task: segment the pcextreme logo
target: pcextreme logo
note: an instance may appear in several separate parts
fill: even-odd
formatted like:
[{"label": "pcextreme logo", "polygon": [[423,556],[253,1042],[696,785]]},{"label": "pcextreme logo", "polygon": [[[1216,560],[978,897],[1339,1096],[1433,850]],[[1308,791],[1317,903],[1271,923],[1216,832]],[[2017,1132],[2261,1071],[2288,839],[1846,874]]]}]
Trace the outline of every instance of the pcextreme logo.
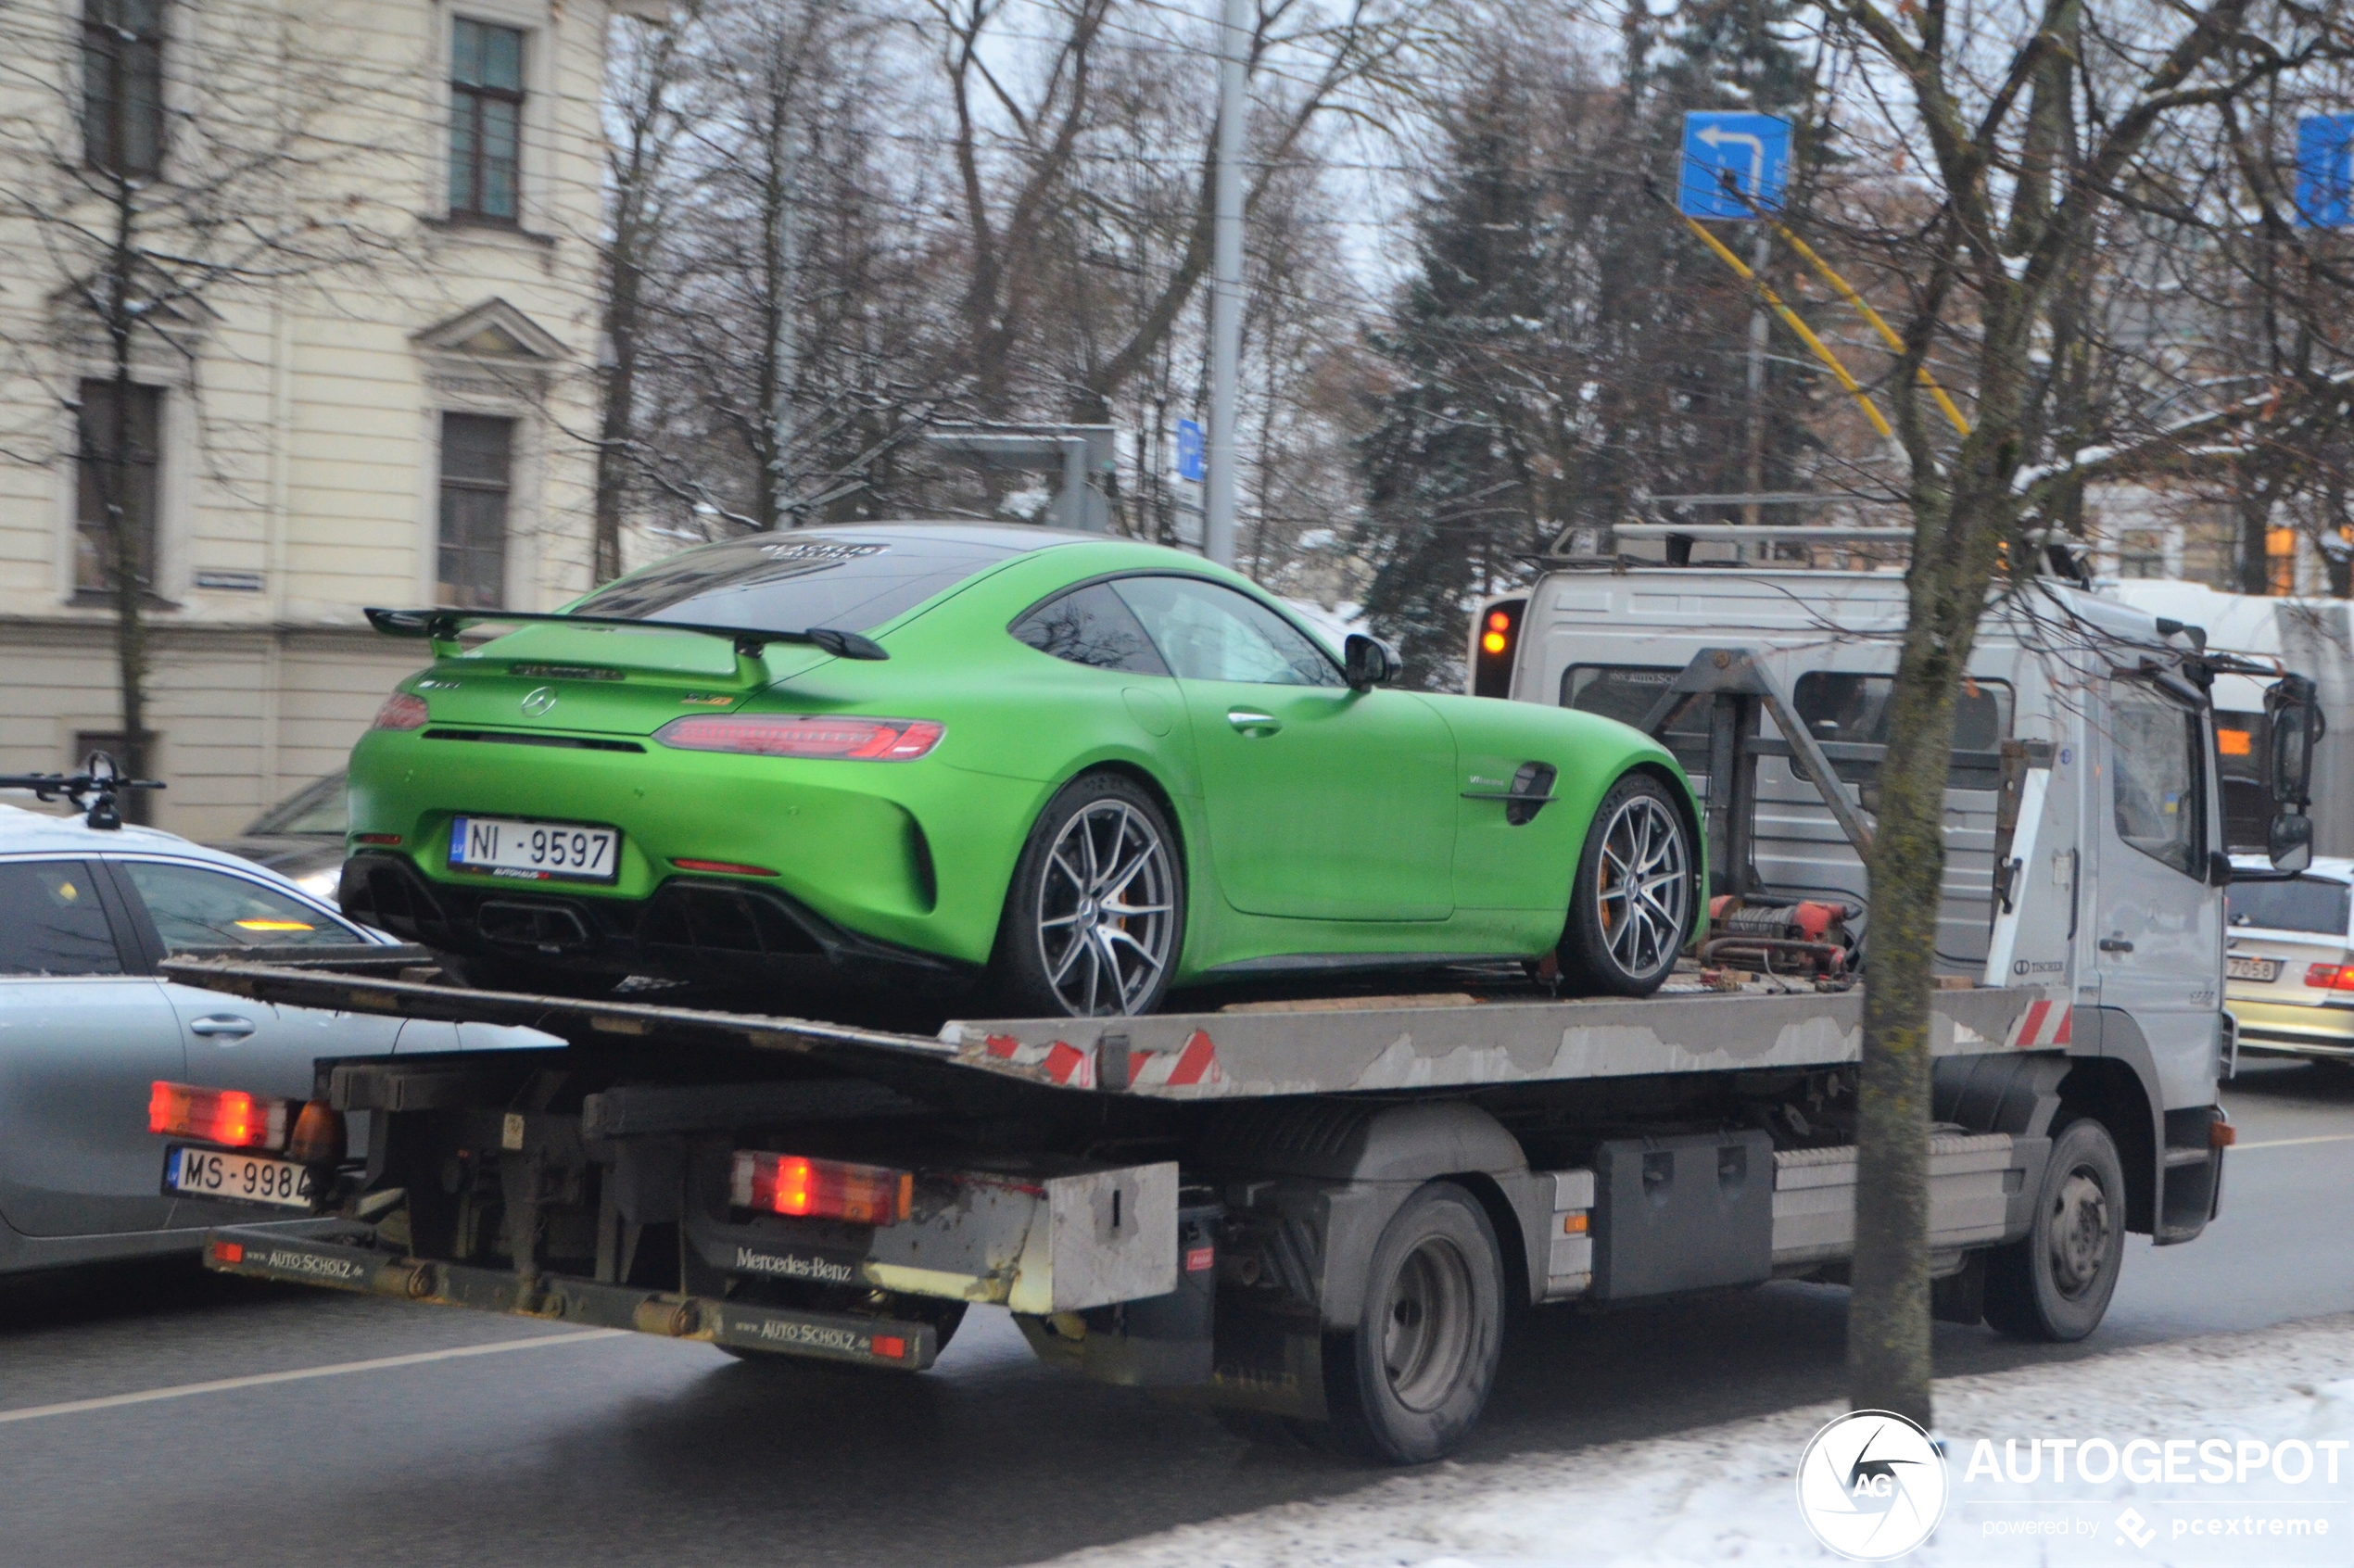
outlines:
[{"label": "pcextreme logo", "polygon": [[1906,1554],[1927,1540],[1943,1516],[1951,1491],[1944,1458],[1917,1424],[1892,1411],[1856,1410],[1830,1422],[1814,1435],[1801,1457],[1796,1481],[1800,1512],[1813,1534],[1828,1549],[1856,1562],[1885,1562]]}]

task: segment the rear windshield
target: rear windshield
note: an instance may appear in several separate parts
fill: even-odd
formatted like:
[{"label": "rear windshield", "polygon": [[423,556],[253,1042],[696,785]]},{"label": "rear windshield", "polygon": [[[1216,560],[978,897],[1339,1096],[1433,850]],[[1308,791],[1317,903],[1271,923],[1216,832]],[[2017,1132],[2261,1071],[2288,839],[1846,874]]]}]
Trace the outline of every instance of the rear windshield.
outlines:
[{"label": "rear windshield", "polygon": [[869,534],[756,535],[690,549],[616,581],[572,607],[571,613],[658,622],[680,622],[759,631],[797,632],[816,627],[865,632],[1020,550],[1017,546],[931,536],[896,537],[880,531]]},{"label": "rear windshield", "polygon": [[2343,935],[2349,931],[2349,914],[2354,912],[2354,887],[2334,879],[2305,876],[2287,880],[2234,882],[2227,888],[2228,918],[2231,925]]},{"label": "rear windshield", "polygon": [[[1813,671],[1800,677],[1791,694],[1797,714],[1819,741],[1885,746],[1891,730],[1893,678],[1886,676]],[[2009,733],[2012,696],[2007,683],[1965,677],[1955,709],[1953,748],[1958,751],[1993,752]]]}]

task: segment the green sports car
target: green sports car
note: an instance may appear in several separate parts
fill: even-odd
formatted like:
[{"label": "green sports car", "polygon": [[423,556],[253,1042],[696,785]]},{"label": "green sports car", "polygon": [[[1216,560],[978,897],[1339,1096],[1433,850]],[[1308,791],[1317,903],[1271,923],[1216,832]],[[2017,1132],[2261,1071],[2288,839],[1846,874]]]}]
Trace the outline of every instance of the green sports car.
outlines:
[{"label": "green sports car", "polygon": [[[340,891],[348,914],[453,955],[478,984],[577,992],[637,975],[725,981],[784,999],[819,989],[970,994],[1025,1016],[1142,1013],[1174,985],[1474,957],[1524,959],[1585,993],[1646,994],[1668,974],[1702,903],[1697,807],[1671,753],[1631,727],[1570,709],[1383,689],[1397,664],[1377,640],[1352,636],[1341,661],[1248,580],[1170,549],[1028,527],[907,523],[751,536],[691,549],[610,584],[558,613],[371,610],[380,631],[433,639],[437,661],[389,698],[350,761],[350,848]],[[477,623],[515,628],[476,647],[460,640]]]}]

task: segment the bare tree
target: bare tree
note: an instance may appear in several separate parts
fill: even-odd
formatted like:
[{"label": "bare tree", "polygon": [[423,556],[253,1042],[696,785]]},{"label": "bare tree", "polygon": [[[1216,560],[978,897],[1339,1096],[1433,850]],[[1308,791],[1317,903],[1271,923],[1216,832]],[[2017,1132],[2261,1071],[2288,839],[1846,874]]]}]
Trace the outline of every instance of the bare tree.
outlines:
[{"label": "bare tree", "polygon": [[[2215,140],[2220,113],[2265,83],[2347,52],[2343,11],[2285,0],[2220,0],[2160,8],[2095,0],[2049,0],[2007,19],[1929,0],[1884,9],[1876,0],[1825,0],[1834,39],[1854,54],[1859,98],[1873,106],[1885,141],[1909,149],[1930,205],[1925,221],[1898,236],[1912,288],[1898,322],[1904,342],[1881,388],[1893,404],[1914,525],[1908,599],[1871,855],[1872,961],[1866,1007],[1849,1365],[1854,1402],[1928,1420],[1930,1412],[1927,1149],[1931,1082],[1928,1018],[1934,934],[1942,894],[1945,774],[1960,681],[2003,562],[2024,573],[2036,553],[2026,530],[2082,465],[2066,391],[2067,362],[2046,352],[2093,269],[2105,219],[2121,206],[2163,217],[2177,235],[2197,224],[2196,196],[2180,183],[2207,166],[2195,150]],[[1971,429],[1956,441],[1915,378],[1934,349],[1961,383]]]},{"label": "bare tree", "polygon": [[0,90],[15,109],[0,120],[0,215],[52,274],[45,310],[12,345],[18,368],[74,413],[72,436],[57,443],[50,417],[5,437],[22,461],[73,465],[82,485],[77,591],[113,607],[125,769],[136,775],[147,766],[148,603],[155,594],[152,386],[158,377],[184,384],[197,403],[210,479],[233,487],[257,480],[238,467],[245,448],[203,410],[200,349],[225,311],[332,273],[390,259],[407,223],[352,195],[336,177],[372,157],[330,122],[362,92],[399,92],[384,70],[353,62],[325,41],[336,25],[332,10],[313,10],[298,23],[268,0],[208,6],[202,25],[167,29],[173,14],[158,0],[90,0],[79,28],[57,29],[67,11],[12,8],[0,22]]}]

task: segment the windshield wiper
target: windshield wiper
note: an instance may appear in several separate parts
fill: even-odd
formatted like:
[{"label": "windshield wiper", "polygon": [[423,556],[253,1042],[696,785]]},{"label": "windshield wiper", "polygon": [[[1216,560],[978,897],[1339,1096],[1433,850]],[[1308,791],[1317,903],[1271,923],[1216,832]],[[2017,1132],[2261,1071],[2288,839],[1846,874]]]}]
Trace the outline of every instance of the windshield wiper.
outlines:
[{"label": "windshield wiper", "polygon": [[740,659],[756,661],[768,643],[811,644],[836,657],[869,661],[885,661],[891,656],[881,646],[861,634],[827,627],[783,631],[603,616],[499,610],[461,610],[441,608],[405,610],[370,607],[363,611],[373,626],[385,636],[432,640],[437,655],[449,656],[462,651],[458,637],[465,627],[491,624],[547,624],[681,632],[729,640]]}]

